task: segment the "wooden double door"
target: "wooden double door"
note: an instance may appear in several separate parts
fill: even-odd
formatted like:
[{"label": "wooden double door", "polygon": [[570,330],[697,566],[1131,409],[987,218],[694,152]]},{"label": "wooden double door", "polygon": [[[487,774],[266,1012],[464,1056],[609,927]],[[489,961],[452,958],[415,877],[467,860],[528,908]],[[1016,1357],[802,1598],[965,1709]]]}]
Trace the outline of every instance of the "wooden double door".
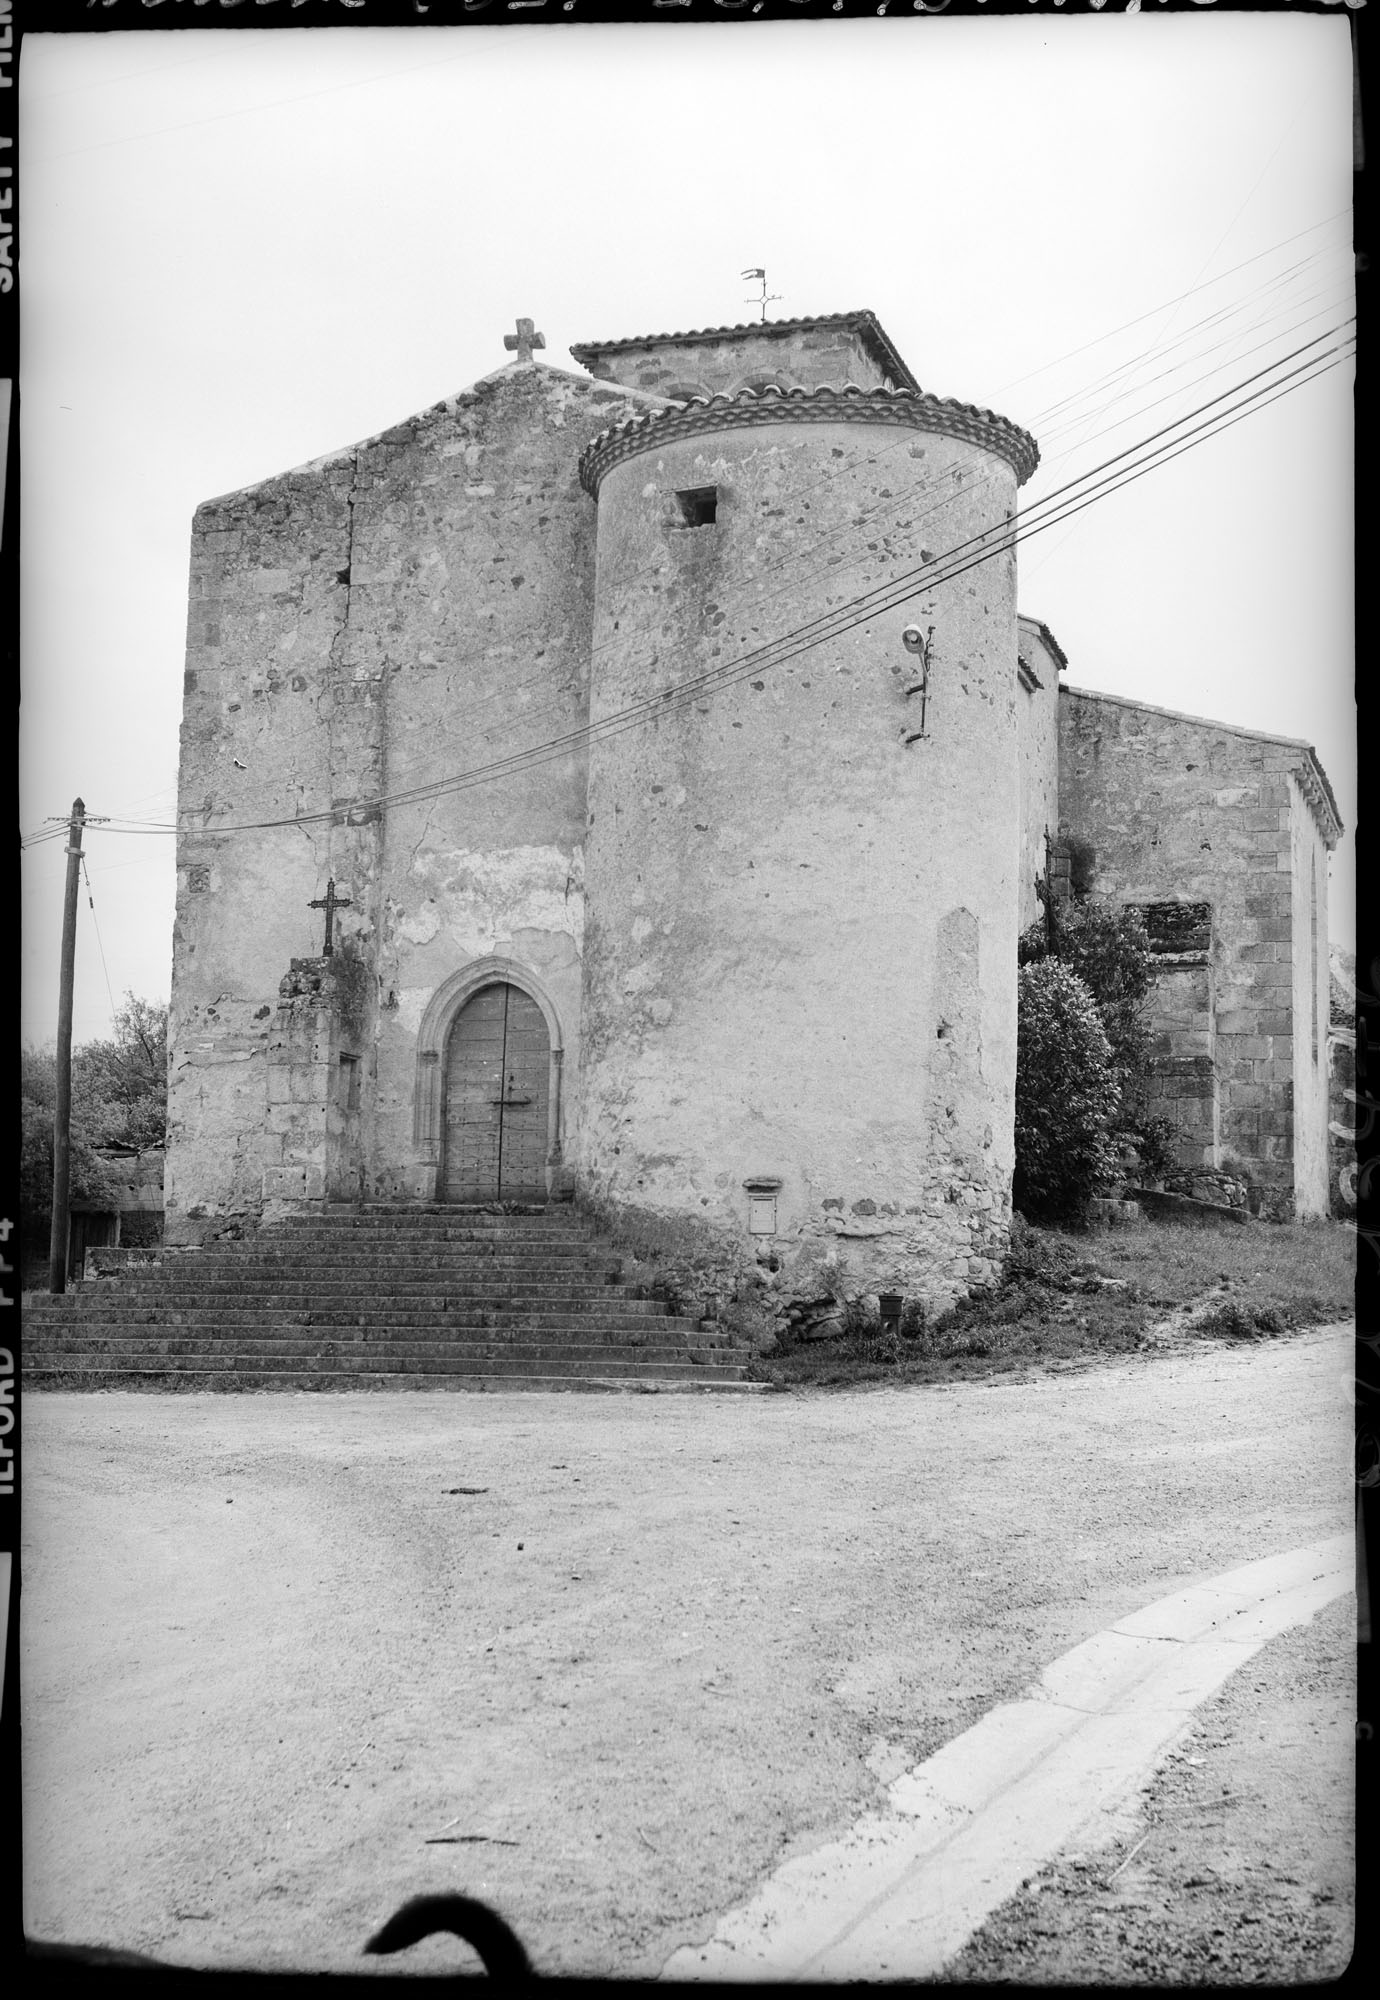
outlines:
[{"label": "wooden double door", "polygon": [[444,1202],[463,1203],[499,1200],[542,1202],[546,1200],[551,1041],[542,1011],[526,992],[506,983],[495,983],[476,992],[457,1015],[447,1043],[443,1090],[445,1128],[439,1198]]}]

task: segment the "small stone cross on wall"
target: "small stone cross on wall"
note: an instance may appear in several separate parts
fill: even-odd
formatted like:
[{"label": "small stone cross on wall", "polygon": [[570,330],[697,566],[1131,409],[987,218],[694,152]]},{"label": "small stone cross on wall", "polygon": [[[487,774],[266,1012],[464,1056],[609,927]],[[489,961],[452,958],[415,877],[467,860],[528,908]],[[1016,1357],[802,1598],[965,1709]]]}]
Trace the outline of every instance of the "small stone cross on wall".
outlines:
[{"label": "small stone cross on wall", "polygon": [[337,897],[334,879],[329,878],[325,898],[311,900],[309,908],[325,910],[325,936],[322,955],[334,955],[333,931],[335,911],[352,906],[352,899]]},{"label": "small stone cross on wall", "polygon": [[531,363],[534,349],[544,349],[546,344],[543,333],[534,331],[534,324],[531,318],[519,318],[516,322],[516,333],[504,336],[505,349],[511,352],[515,350],[517,363]]}]

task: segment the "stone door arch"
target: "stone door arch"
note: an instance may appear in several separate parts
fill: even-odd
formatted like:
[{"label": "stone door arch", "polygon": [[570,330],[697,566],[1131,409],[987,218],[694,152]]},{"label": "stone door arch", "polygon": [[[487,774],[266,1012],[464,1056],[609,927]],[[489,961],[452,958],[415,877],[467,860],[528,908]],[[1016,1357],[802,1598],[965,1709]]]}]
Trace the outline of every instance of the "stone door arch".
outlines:
[{"label": "stone door arch", "polygon": [[548,993],[534,975],[510,959],[495,956],[469,964],[441,985],[431,999],[419,1030],[414,1111],[414,1142],[423,1187],[436,1201],[546,1200],[562,1160],[562,1080],[564,1047],[559,1018]]}]

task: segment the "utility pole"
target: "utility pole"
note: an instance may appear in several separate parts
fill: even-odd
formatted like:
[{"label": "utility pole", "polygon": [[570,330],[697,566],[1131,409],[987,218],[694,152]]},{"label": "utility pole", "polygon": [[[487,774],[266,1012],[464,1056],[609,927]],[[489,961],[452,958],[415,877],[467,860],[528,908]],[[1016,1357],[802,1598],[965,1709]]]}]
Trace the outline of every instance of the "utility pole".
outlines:
[{"label": "utility pole", "polygon": [[67,863],[60,969],[60,982],[56,1058],[56,1090],[54,1132],[52,1213],[49,1290],[55,1295],[66,1291],[69,1232],[71,1084],[71,1050],[77,907],[85,810],[81,797],[74,799],[68,832]]}]

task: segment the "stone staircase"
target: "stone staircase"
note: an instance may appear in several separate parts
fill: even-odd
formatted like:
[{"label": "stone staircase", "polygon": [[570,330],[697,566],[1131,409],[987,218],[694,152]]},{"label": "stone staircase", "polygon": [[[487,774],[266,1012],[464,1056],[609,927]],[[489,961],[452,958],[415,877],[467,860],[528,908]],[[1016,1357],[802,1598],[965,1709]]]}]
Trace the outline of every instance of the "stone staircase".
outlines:
[{"label": "stone staircase", "polygon": [[753,1387],[744,1379],[751,1348],[722,1329],[672,1314],[662,1302],[632,1298],[617,1279],[617,1254],[577,1212],[561,1207],[514,1212],[450,1207],[407,1209],[361,1206],[290,1218],[241,1239],[163,1251],[160,1261],[78,1283],[64,1295],[30,1294],[24,1300],[22,1348],[25,1385],[30,1388],[164,1390],[467,1389],[657,1390]]}]

